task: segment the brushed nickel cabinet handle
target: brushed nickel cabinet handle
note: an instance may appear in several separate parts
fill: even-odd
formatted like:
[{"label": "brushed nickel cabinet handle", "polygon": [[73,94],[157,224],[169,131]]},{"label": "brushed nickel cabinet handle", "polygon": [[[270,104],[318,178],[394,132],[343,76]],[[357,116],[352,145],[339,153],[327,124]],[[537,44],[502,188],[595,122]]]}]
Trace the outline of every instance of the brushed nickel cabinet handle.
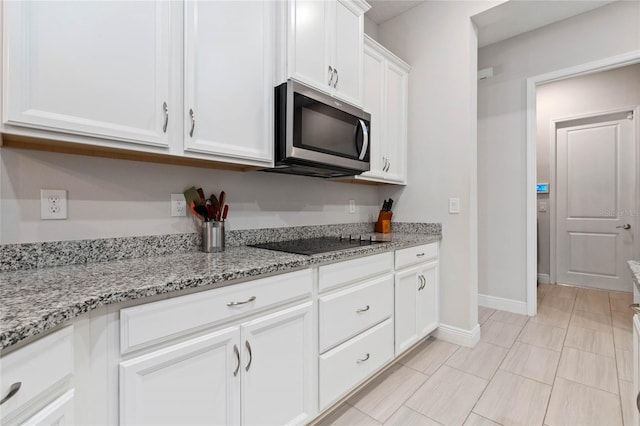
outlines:
[{"label": "brushed nickel cabinet handle", "polygon": [[339,74],[338,70],[334,68],[334,72],[336,76],[335,83],[334,81],[333,87],[336,88],[338,84],[339,78]]},{"label": "brushed nickel cabinet handle", "polygon": [[245,371],[249,371],[252,361],[252,350],[248,341],[249,340],[245,341],[245,345],[248,351],[249,355],[249,359],[248,363],[245,368]]},{"label": "brushed nickel cabinet handle", "polygon": [[4,404],[4,403],[10,399],[20,390],[21,386],[21,382],[17,382],[15,383],[14,383],[10,386],[8,394],[1,400],[0,401],[0,405]]},{"label": "brushed nickel cabinet handle", "polygon": [[189,136],[192,137],[194,132],[196,122],[195,118],[195,114],[192,108],[189,111],[191,122],[191,127],[189,132]]},{"label": "brushed nickel cabinet handle", "polygon": [[227,305],[228,306],[230,307],[242,305],[250,303],[256,300],[256,298],[257,297],[253,296],[251,297],[245,301],[239,302],[234,301],[232,302],[228,302]]},{"label": "brushed nickel cabinet handle", "polygon": [[163,104],[164,117],[163,132],[164,133],[166,133],[168,124],[169,116],[168,106],[166,100]]},{"label": "brushed nickel cabinet handle", "polygon": [[416,254],[416,257],[421,257],[425,256],[425,255],[424,251],[423,253],[420,253]]},{"label": "brushed nickel cabinet handle", "polygon": [[334,74],[334,70],[333,70],[332,66],[329,65],[328,67],[329,77],[328,85],[331,87],[333,83]]},{"label": "brushed nickel cabinet handle", "polygon": [[237,361],[237,365],[233,373],[234,378],[238,374],[240,367],[240,354],[237,345],[234,344],[234,345],[233,349],[236,356]]},{"label": "brushed nickel cabinet handle", "polygon": [[391,163],[389,159],[387,163],[387,167],[386,171],[388,172],[390,168],[390,165]]},{"label": "brushed nickel cabinet handle", "polygon": [[630,304],[629,307],[634,313],[636,313],[640,314],[640,304],[636,303],[632,304]]},{"label": "brushed nickel cabinet handle", "polygon": [[630,224],[623,224],[625,225],[616,226],[616,229],[621,229],[628,230],[632,227],[631,226]]},{"label": "brushed nickel cabinet handle", "polygon": [[365,362],[370,358],[370,354],[368,352],[365,357],[361,359],[359,359],[358,358],[357,363],[361,363]]},{"label": "brushed nickel cabinet handle", "polygon": [[639,392],[636,399],[636,404],[639,414],[640,412],[640,392]]},{"label": "brushed nickel cabinet handle", "polygon": [[366,305],[366,307],[365,308],[361,308],[356,310],[357,313],[362,313],[368,311],[370,309],[370,305]]}]

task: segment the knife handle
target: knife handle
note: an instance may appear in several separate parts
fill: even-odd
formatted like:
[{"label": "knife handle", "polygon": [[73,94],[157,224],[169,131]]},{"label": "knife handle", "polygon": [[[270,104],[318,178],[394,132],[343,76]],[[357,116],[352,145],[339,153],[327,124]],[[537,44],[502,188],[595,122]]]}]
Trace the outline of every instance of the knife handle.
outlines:
[{"label": "knife handle", "polygon": [[222,213],[222,217],[221,220],[224,221],[226,220],[228,214],[229,206],[227,205],[225,205]]}]

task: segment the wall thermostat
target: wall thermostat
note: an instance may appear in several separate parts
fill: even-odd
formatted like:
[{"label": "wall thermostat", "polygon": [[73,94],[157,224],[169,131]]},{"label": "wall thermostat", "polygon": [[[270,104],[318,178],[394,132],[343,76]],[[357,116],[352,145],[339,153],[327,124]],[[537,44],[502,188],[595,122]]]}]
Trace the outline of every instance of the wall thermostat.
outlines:
[{"label": "wall thermostat", "polygon": [[547,183],[538,183],[537,186],[537,193],[540,194],[545,194],[549,193],[549,184]]}]

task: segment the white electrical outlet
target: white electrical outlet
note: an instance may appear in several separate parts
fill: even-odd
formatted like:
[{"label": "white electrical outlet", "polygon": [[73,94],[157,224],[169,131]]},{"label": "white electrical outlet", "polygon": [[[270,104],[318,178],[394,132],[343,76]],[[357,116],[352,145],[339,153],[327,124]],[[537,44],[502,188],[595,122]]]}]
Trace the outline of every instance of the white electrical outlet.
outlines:
[{"label": "white electrical outlet", "polygon": [[41,189],[41,220],[62,220],[67,219],[67,190],[61,190]]},{"label": "white electrical outlet", "polygon": [[356,212],[356,209],[355,200],[349,200],[349,213],[352,214]]},{"label": "white electrical outlet", "polygon": [[171,194],[171,217],[181,217],[186,216],[186,200],[183,194]]},{"label": "white electrical outlet", "polygon": [[460,213],[460,199],[458,198],[449,198],[449,213],[452,214],[456,214]]}]

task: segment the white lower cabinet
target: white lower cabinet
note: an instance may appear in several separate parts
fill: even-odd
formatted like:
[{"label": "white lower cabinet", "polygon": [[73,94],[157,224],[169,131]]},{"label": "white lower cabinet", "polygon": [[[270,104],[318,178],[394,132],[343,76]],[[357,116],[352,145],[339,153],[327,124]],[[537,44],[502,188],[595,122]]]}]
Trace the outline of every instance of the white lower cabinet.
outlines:
[{"label": "white lower cabinet", "polygon": [[46,407],[24,422],[25,425],[44,426],[71,426],[75,424],[74,419],[74,411],[75,407],[74,400],[74,390],[71,389]]},{"label": "white lower cabinet", "polygon": [[234,350],[240,346],[240,330],[236,327],[227,329],[200,337],[120,363],[120,423],[125,425],[239,424],[239,395],[240,390],[239,375],[240,360],[234,355]]},{"label": "white lower cabinet", "polygon": [[312,302],[310,301],[285,309],[125,361],[120,364],[120,422],[124,425],[134,424],[163,425],[228,424],[263,425],[303,424],[315,415],[313,400],[313,341]]},{"label": "white lower cabinet", "polygon": [[[634,391],[633,396],[634,406],[633,413],[633,425],[640,425],[640,404],[638,403],[640,400],[640,314],[635,314],[633,317],[633,387]],[[637,290],[634,284],[634,295]]]},{"label": "white lower cabinet", "polygon": [[[395,355],[397,356],[416,342],[436,329],[439,324],[439,307],[438,264],[437,259],[408,267],[397,269],[395,276]],[[425,245],[425,250],[407,249],[416,252],[416,257],[433,251],[432,245]],[[405,259],[407,254],[401,251],[396,252],[396,259]]]}]

